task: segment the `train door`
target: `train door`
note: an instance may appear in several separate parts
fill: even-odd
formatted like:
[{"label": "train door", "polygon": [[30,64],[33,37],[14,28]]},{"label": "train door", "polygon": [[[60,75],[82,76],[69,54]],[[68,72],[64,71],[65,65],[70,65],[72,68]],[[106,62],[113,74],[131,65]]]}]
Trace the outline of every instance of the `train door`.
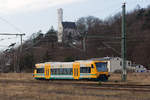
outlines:
[{"label": "train door", "polygon": [[51,72],[50,71],[50,64],[45,64],[45,77],[46,79],[50,79]]},{"label": "train door", "polygon": [[74,79],[79,79],[80,73],[80,69],[79,71],[80,65],[80,63],[74,63],[73,66],[73,75]]}]

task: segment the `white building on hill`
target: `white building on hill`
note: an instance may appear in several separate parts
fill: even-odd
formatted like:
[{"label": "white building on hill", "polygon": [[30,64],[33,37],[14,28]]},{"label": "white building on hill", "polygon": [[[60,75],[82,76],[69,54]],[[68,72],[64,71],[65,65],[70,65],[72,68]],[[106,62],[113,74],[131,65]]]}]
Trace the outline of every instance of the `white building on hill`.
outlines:
[{"label": "white building on hill", "polygon": [[77,27],[75,22],[65,21],[63,21],[63,9],[61,8],[59,9],[58,10],[58,31],[57,35],[58,39],[59,44],[60,43],[64,42],[62,43],[72,43],[77,42],[78,36],[80,35],[78,31],[77,32]]}]

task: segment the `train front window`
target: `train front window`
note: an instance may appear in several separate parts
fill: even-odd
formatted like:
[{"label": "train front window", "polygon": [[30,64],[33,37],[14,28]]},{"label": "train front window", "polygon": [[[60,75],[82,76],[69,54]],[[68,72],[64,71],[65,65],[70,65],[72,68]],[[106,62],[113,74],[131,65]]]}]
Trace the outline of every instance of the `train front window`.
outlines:
[{"label": "train front window", "polygon": [[107,71],[107,62],[97,62],[95,63],[97,71],[99,72],[103,72]]}]

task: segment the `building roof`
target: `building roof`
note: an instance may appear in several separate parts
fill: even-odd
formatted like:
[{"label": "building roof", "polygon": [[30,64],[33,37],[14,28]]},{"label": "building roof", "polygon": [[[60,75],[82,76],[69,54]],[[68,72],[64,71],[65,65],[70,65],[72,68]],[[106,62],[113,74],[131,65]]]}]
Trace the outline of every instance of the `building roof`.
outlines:
[{"label": "building roof", "polygon": [[104,57],[102,58],[91,58],[91,60],[101,60],[102,61],[107,60],[111,60],[113,58],[111,57]]},{"label": "building roof", "polygon": [[122,58],[119,57],[105,57],[101,58],[93,58],[90,60],[99,60],[103,61],[108,60],[115,59],[115,58],[119,60],[120,59]]},{"label": "building roof", "polygon": [[75,22],[62,22],[63,28],[66,29],[64,28],[76,29],[76,25]]}]

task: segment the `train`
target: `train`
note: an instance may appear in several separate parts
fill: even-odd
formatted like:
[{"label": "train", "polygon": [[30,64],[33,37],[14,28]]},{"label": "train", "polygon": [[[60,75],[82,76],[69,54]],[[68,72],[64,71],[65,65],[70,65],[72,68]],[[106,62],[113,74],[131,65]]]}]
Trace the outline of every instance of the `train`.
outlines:
[{"label": "train", "polygon": [[90,80],[103,81],[107,81],[110,75],[109,74],[108,69],[108,65],[106,61],[101,61],[85,60],[78,60],[80,61],[68,62],[47,62],[43,63],[35,64],[35,68],[33,74],[34,79],[38,79],[39,80],[43,79],[48,80],[54,80],[58,79],[68,80],[80,80],[85,79]]}]

